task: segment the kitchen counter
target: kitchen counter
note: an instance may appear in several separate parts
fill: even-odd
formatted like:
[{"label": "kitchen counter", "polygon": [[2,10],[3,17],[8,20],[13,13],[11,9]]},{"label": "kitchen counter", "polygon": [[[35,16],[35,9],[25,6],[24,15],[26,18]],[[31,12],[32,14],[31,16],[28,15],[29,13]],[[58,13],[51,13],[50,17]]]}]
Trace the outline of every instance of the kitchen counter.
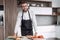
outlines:
[{"label": "kitchen counter", "polygon": [[[42,39],[38,38],[33,39],[29,39],[26,37],[22,37],[24,38],[20,38],[20,40],[60,40],[60,39],[56,38],[46,38]],[[9,38],[9,37],[5,40],[15,40],[14,37],[10,38],[12,37]]]}]

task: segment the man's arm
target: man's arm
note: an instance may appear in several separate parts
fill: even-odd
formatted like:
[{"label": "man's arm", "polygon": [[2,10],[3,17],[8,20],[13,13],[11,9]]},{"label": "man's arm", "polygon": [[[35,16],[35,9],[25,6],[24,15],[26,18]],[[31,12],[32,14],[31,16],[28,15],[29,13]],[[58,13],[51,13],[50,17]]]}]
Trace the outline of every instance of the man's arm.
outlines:
[{"label": "man's arm", "polygon": [[19,13],[17,17],[17,19],[14,31],[14,36],[17,36],[19,28],[20,28],[21,24],[21,14]]},{"label": "man's arm", "polygon": [[37,31],[37,26],[36,17],[34,13],[33,12],[33,16],[32,20],[33,26],[35,32],[35,36],[37,33],[36,29]]}]

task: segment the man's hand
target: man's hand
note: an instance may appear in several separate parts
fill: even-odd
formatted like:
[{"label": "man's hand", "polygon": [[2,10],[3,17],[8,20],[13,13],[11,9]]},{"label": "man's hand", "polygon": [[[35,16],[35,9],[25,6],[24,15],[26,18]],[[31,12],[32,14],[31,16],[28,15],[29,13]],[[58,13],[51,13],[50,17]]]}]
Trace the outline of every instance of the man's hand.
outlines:
[{"label": "man's hand", "polygon": [[17,36],[15,33],[13,37],[16,38]]},{"label": "man's hand", "polygon": [[37,34],[37,32],[35,32],[35,37]]},{"label": "man's hand", "polygon": [[16,40],[21,40],[21,38],[16,38]]}]

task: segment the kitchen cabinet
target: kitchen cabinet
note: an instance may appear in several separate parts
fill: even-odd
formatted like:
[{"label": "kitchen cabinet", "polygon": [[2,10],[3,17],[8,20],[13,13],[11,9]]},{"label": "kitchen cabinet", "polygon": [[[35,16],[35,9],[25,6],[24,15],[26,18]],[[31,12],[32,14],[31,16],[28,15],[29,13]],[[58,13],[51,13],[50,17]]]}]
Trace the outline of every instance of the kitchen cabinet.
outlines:
[{"label": "kitchen cabinet", "polygon": [[52,8],[48,7],[30,7],[30,11],[31,10],[37,15],[52,15]]},{"label": "kitchen cabinet", "polygon": [[0,40],[4,40],[4,27],[2,26],[0,26]]}]

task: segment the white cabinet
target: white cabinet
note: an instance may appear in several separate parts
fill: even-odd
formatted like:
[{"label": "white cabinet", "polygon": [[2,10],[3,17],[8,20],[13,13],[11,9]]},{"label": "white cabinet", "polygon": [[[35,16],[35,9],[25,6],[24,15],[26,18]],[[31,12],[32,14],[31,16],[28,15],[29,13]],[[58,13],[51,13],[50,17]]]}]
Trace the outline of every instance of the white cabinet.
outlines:
[{"label": "white cabinet", "polygon": [[52,8],[48,7],[30,7],[31,10],[37,15],[52,15]]},{"label": "white cabinet", "polygon": [[35,1],[52,1],[50,0],[32,0]]},{"label": "white cabinet", "polygon": [[56,37],[55,34],[55,25],[50,25],[48,26],[38,26],[37,29],[37,35],[43,35],[45,39],[46,38],[55,38]]}]

